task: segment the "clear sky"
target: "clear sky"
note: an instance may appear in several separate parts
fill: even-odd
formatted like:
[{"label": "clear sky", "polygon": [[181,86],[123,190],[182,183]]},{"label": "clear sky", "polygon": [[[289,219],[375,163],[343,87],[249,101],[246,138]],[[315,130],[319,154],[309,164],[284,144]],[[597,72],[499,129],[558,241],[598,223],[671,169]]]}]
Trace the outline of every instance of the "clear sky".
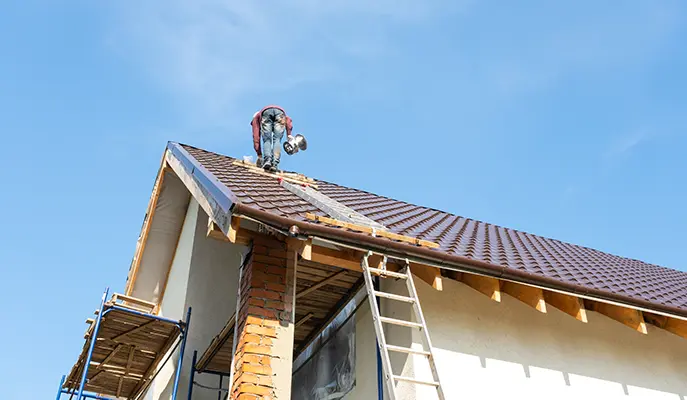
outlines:
[{"label": "clear sky", "polygon": [[687,3],[678,1],[580,1],[570,2],[425,0],[291,0],[287,2],[198,0],[134,1],[52,1],[24,0],[0,4],[0,183],[1,350],[0,385],[2,399],[45,399],[55,395],[60,376],[68,371],[82,347],[85,318],[90,317],[105,286],[122,291],[159,162],[167,140],[180,141],[238,157],[252,153],[249,119],[265,103],[279,103],[294,119],[295,130],[309,139],[308,152],[284,158],[283,168],[384,195],[662,265],[685,270],[687,182]]}]

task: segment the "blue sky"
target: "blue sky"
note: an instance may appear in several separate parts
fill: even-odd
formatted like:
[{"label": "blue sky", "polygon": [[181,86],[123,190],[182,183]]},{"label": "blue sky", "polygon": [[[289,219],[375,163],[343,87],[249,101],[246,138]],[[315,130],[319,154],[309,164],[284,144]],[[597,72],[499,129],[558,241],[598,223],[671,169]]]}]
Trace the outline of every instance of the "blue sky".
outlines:
[{"label": "blue sky", "polygon": [[281,103],[294,119],[295,130],[308,136],[309,151],[284,159],[283,168],[396,198],[666,266],[685,270],[687,176],[687,4],[677,1],[615,1],[515,2],[435,0],[291,0],[288,6],[263,1],[171,0],[163,2],[24,1],[0,4],[0,132],[2,136],[0,222],[1,320],[0,340],[4,362],[0,364],[2,399],[45,399],[54,394],[61,374],[68,372],[82,345],[83,321],[92,314],[106,285],[121,292],[166,140],[180,141],[238,157],[251,154],[250,116],[265,103]]}]

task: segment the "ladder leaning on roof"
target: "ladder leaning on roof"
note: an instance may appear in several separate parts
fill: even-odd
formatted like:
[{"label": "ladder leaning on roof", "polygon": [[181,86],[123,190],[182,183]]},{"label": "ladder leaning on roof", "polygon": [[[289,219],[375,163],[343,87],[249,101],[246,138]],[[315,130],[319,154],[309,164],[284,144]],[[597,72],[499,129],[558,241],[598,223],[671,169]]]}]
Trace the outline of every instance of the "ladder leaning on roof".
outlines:
[{"label": "ladder leaning on roof", "polygon": [[[389,399],[394,400],[398,398],[395,391],[396,382],[406,382],[417,385],[426,385],[435,387],[440,400],[445,400],[445,398],[438,375],[429,334],[419,301],[408,262],[402,272],[394,272],[386,270],[386,265],[384,261],[382,269],[373,268],[369,266],[368,259],[372,252],[368,252],[362,259],[361,264],[367,293],[373,316],[373,322],[382,361],[385,382],[387,386]],[[433,377],[433,381],[426,381],[404,376],[393,375],[389,354],[389,351],[417,354],[427,357]],[[424,349],[420,350],[387,344],[383,327],[383,323],[419,329],[422,334]],[[377,297],[408,303],[412,305],[413,311],[418,322],[407,321],[381,316],[379,311]],[[375,290],[372,273],[384,278],[389,277],[405,280],[410,297]]]}]

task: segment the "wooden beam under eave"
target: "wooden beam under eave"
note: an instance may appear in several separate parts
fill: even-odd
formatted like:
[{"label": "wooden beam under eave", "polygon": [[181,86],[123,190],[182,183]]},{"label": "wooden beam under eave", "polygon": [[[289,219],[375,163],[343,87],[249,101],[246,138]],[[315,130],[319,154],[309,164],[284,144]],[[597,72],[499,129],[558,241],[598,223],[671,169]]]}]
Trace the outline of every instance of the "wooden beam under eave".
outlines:
[{"label": "wooden beam under eave", "polygon": [[[236,218],[240,221],[240,218],[236,217],[232,217],[232,222],[230,225],[230,235],[225,235],[217,225],[211,219],[208,223],[207,237],[236,244],[245,245],[249,245],[252,239],[252,237],[248,230],[243,229],[239,229],[240,222],[234,223],[234,218]],[[232,232],[232,226],[234,227]]]},{"label": "wooden beam under eave", "polygon": [[318,263],[356,271],[362,271],[361,266],[362,253],[359,255],[353,253],[336,250],[320,246],[312,245],[311,261]]},{"label": "wooden beam under eave", "polygon": [[[325,265],[333,266],[355,271],[362,272],[361,264],[364,253],[360,251],[344,250],[338,250],[312,244],[310,261]],[[382,268],[383,261],[383,257],[377,254],[373,254],[368,259],[369,266],[373,268]],[[399,271],[401,267],[397,264],[388,262],[386,268],[391,271]]]},{"label": "wooden beam under eave", "polygon": [[328,278],[323,279],[309,287],[296,294],[296,299],[300,298],[309,294],[313,292],[326,285],[331,283],[347,274],[347,270],[341,270],[334,273],[327,277]]},{"label": "wooden beam under eave", "polygon": [[543,313],[547,313],[546,306],[546,302],[544,298],[543,290],[539,288],[507,281],[504,281],[501,286],[501,290],[511,296],[534,308]]},{"label": "wooden beam under eave", "polygon": [[687,321],[675,318],[669,317],[666,322],[663,328],[664,329],[674,334],[682,337],[687,339]]},{"label": "wooden beam under eave", "polygon": [[592,310],[606,316],[632,328],[640,333],[647,334],[647,329],[642,312],[638,310],[620,306],[598,302],[593,302],[592,305],[593,306]]},{"label": "wooden beam under eave", "polygon": [[653,325],[657,327],[668,331],[683,338],[687,338],[687,320],[646,312],[642,312],[645,322]]},{"label": "wooden beam under eave", "polygon": [[300,255],[302,259],[309,261],[313,260],[312,259],[312,238],[308,238],[307,240],[303,240],[295,238],[288,238],[287,243],[288,249],[296,251]]},{"label": "wooden beam under eave", "polygon": [[544,299],[546,303],[571,316],[582,322],[587,323],[588,321],[585,307],[581,298],[556,292],[544,291]]},{"label": "wooden beam under eave", "polygon": [[498,279],[484,276],[466,273],[463,273],[461,281],[468,286],[477,291],[485,295],[495,301],[500,302],[501,300],[501,296],[500,283]]},{"label": "wooden beam under eave", "polygon": [[313,313],[309,313],[303,317],[295,323],[295,328],[297,328],[299,327],[313,317],[314,315]]},{"label": "wooden beam under eave", "polygon": [[643,312],[644,322],[655,326],[659,328],[681,337],[687,339],[687,321],[682,319],[667,316],[648,312]]},{"label": "wooden beam under eave", "polygon": [[431,286],[435,289],[439,291],[443,291],[443,283],[440,269],[435,267],[430,266],[421,264],[411,263],[410,266],[411,272],[416,276]]},{"label": "wooden beam under eave", "polygon": [[241,220],[240,218],[236,216],[232,216],[229,228],[229,231],[227,235],[228,238],[231,243],[236,243]]},{"label": "wooden beam under eave", "polygon": [[307,260],[311,260],[312,258],[312,239],[308,239],[308,240],[304,242],[302,248],[301,248],[299,253],[303,259]]}]

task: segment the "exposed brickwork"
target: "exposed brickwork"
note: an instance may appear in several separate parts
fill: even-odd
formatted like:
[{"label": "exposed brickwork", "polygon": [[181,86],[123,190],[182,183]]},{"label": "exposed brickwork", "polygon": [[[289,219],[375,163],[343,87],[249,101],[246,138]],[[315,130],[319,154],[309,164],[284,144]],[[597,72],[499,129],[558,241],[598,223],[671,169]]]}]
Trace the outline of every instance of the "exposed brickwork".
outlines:
[{"label": "exposed brickwork", "polygon": [[293,262],[287,259],[289,254],[285,243],[270,237],[256,237],[254,241],[250,259],[244,264],[241,281],[240,309],[237,321],[237,339],[235,372],[231,400],[278,399],[277,391],[274,385],[274,362],[278,355],[274,346],[280,340],[293,340],[292,336],[280,337],[281,328],[293,323],[293,279],[294,273]]}]

